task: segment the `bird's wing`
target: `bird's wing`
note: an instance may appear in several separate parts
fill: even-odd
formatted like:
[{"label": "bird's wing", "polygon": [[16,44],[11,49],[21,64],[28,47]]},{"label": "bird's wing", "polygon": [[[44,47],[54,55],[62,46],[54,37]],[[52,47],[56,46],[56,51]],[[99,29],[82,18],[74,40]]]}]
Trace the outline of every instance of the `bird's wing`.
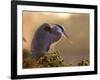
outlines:
[{"label": "bird's wing", "polygon": [[[33,38],[31,46],[31,50],[37,53],[39,53],[47,51],[48,45],[49,45],[51,41],[50,42],[51,38],[51,35],[49,31],[50,25],[47,23],[42,24],[40,27],[39,27],[35,33],[34,37]],[[49,28],[48,29],[48,27],[49,27]]]}]

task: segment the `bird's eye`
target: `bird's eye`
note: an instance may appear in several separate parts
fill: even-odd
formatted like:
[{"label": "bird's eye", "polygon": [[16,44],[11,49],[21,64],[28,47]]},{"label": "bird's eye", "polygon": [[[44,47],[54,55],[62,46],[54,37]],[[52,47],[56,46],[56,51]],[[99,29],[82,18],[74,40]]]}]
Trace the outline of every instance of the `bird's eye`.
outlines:
[{"label": "bird's eye", "polygon": [[43,29],[46,31],[51,32],[51,28],[48,26],[47,26]]}]

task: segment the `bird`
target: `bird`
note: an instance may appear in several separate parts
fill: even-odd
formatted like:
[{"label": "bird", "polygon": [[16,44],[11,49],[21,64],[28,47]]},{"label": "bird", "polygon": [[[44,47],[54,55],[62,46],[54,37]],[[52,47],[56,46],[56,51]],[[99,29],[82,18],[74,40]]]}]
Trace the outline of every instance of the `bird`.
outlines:
[{"label": "bird", "polygon": [[44,55],[47,54],[48,50],[49,51],[51,45],[55,43],[56,42],[58,42],[61,38],[63,34],[64,34],[71,44],[71,42],[69,36],[66,34],[62,25],[56,24],[43,23],[36,31],[32,39],[31,47],[32,59],[33,57],[36,61],[37,60]]}]

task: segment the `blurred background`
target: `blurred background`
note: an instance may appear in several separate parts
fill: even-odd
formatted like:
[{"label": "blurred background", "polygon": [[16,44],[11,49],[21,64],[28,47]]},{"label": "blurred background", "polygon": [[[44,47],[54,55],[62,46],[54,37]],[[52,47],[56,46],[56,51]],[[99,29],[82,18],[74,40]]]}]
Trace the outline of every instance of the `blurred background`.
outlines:
[{"label": "blurred background", "polygon": [[62,57],[63,57],[66,64],[78,65],[77,64],[78,62],[84,60],[89,60],[89,14],[80,13],[82,14],[76,13],[62,13],[46,12],[37,12],[27,11],[23,11],[23,18],[22,16],[23,22],[23,36],[27,41],[28,42],[23,42],[23,48],[30,50],[32,38],[34,37],[34,34],[38,27],[44,23],[46,22],[50,24],[58,24],[63,25],[64,28],[66,33],[68,34],[71,39],[73,43],[74,44],[70,44],[67,40],[67,39],[63,37],[57,42],[58,43],[51,47],[51,48],[49,52],[58,51],[60,52]]}]

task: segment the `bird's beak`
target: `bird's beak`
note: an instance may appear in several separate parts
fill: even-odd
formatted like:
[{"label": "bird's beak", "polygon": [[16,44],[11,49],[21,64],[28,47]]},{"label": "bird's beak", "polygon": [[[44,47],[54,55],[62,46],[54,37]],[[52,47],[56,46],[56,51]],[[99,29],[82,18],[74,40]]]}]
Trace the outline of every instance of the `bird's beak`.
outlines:
[{"label": "bird's beak", "polygon": [[63,33],[64,35],[69,42],[71,45],[72,43],[72,42],[69,36],[64,32]]}]

